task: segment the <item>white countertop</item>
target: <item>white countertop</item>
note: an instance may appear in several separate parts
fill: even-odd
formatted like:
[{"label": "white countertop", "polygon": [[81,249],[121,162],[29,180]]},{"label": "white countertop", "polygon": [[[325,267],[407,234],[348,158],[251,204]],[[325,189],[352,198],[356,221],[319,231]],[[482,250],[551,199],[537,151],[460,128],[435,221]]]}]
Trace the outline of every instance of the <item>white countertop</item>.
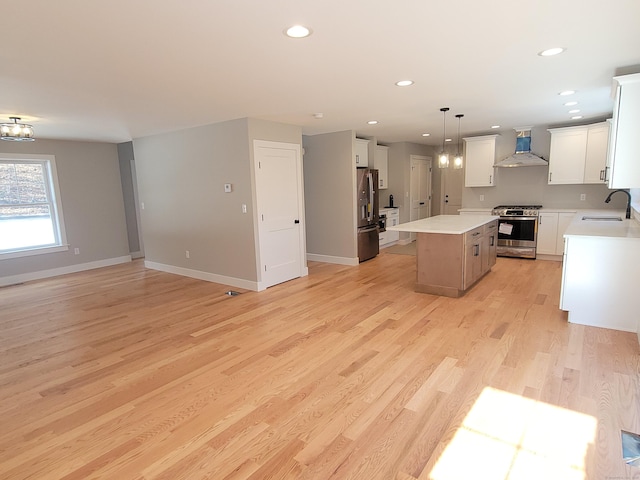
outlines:
[{"label": "white countertop", "polygon": [[[576,215],[565,231],[564,237],[582,237],[586,236],[593,237],[625,238],[634,239],[640,239],[640,222],[634,219],[625,219],[625,210],[596,210],[592,211],[584,210],[580,210]],[[622,218],[622,221],[590,221],[581,218],[590,216],[600,217],[605,216],[618,216]]]},{"label": "white countertop", "polygon": [[478,215],[440,215],[402,224],[395,226],[388,226],[385,230],[392,231],[423,233],[462,234],[481,226],[493,220],[497,220],[499,216],[485,215],[480,214]]}]

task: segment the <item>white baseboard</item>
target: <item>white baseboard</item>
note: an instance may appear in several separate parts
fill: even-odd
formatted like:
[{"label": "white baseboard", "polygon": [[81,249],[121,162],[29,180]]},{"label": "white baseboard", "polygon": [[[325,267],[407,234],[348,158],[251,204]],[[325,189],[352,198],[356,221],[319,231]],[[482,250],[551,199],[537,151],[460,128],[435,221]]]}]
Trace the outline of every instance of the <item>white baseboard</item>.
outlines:
[{"label": "white baseboard", "polygon": [[197,279],[244,289],[255,291],[265,290],[258,282],[215,274],[207,272],[154,262],[144,260],[145,267],[151,269],[184,276]]},{"label": "white baseboard", "polygon": [[410,238],[405,238],[407,239],[400,239],[398,242],[399,245],[408,245],[413,242],[412,241]]},{"label": "white baseboard", "polygon": [[536,259],[541,260],[558,261],[562,262],[563,260],[563,255],[559,255],[541,254],[536,254]]},{"label": "white baseboard", "polygon": [[112,258],[90,262],[51,269],[3,277],[0,277],[0,286],[5,286],[19,284],[24,282],[52,277],[72,273],[100,268],[129,262],[133,261],[130,254],[125,256]]},{"label": "white baseboard", "polygon": [[314,261],[318,262],[338,264],[342,265],[355,266],[359,265],[359,261],[357,257],[356,258],[342,257],[332,256],[313,254],[307,253],[307,261]]}]

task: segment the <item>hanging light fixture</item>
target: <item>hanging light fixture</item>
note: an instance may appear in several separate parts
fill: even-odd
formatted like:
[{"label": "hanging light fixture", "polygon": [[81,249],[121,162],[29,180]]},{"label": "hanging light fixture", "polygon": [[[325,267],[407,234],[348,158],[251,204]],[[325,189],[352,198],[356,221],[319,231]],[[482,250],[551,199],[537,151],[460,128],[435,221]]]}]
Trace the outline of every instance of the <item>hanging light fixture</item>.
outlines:
[{"label": "hanging light fixture", "polygon": [[463,166],[463,159],[460,142],[460,128],[461,118],[465,115],[461,114],[456,114],[455,116],[458,120],[457,146],[457,152],[454,158],[453,165],[453,169],[461,169]]},{"label": "hanging light fixture", "polygon": [[4,123],[0,124],[0,137],[2,140],[13,141],[34,141],[33,134],[33,127],[27,124],[19,123],[21,119],[20,117],[9,117],[14,123]]},{"label": "hanging light fixture", "polygon": [[449,157],[445,150],[446,132],[446,112],[450,110],[447,106],[439,109],[443,114],[443,131],[442,150],[438,157],[439,158],[438,163],[438,168],[448,168],[449,164]]}]

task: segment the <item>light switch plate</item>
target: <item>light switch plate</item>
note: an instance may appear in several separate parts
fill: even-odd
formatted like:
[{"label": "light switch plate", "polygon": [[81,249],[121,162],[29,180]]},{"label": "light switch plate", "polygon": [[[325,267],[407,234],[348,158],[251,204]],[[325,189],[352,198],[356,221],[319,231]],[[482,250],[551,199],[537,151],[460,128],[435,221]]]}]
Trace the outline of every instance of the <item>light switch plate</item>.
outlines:
[{"label": "light switch plate", "polygon": [[224,192],[226,193],[230,193],[232,190],[232,184],[228,183],[225,183],[224,186]]}]

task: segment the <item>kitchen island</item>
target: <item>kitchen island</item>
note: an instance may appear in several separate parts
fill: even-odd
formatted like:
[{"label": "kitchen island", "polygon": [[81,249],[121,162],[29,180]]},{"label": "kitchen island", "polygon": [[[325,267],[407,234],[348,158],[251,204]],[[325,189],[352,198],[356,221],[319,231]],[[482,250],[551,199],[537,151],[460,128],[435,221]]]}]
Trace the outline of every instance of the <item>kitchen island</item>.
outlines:
[{"label": "kitchen island", "polygon": [[489,215],[440,215],[386,228],[391,231],[417,233],[416,258],[417,266],[416,291],[426,293],[451,297],[460,297],[489,271],[496,261],[496,250],[498,231],[498,217]]}]

